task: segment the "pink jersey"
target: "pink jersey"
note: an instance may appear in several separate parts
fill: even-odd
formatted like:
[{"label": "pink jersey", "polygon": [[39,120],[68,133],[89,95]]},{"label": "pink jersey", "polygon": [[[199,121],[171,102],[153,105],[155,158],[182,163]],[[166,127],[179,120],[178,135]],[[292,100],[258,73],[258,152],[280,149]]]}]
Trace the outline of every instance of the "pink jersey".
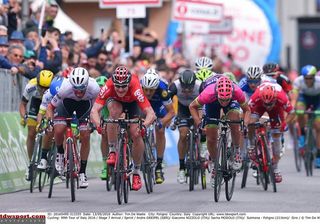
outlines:
[{"label": "pink jersey", "polygon": [[[197,98],[198,102],[202,105],[207,104],[214,102],[218,99],[217,96],[216,88],[216,84],[213,84],[206,87]],[[233,84],[233,88],[232,101],[237,101],[242,107],[245,103],[246,105],[246,100],[244,92],[238,86]]]}]

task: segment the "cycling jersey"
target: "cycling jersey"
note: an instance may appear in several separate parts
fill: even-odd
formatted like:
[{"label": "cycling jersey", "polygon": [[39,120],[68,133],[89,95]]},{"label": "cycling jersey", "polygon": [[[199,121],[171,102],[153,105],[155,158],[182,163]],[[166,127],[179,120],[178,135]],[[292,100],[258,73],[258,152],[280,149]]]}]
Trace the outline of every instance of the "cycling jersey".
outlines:
[{"label": "cycling jersey", "polygon": [[217,82],[218,79],[224,75],[221,74],[216,74],[212,75],[206,79],[203,83],[200,88],[200,92],[201,92],[208,86]]},{"label": "cycling jersey", "polygon": [[46,90],[42,98],[42,101],[40,107],[40,111],[43,115],[44,114],[49,104],[54,96],[56,95],[60,88],[62,84],[65,79],[66,78],[61,77],[57,77],[53,79],[48,90]]},{"label": "cycling jersey", "polygon": [[43,98],[42,97],[42,96],[38,89],[37,80],[36,78],[32,79],[31,79],[26,86],[23,93],[22,99],[24,102],[28,102],[32,97],[39,99]]},{"label": "cycling jersey", "polygon": [[[266,112],[268,113],[271,120],[272,120],[271,125],[272,128],[279,128],[280,123],[279,122],[279,121],[283,122],[285,121],[284,117],[284,112],[291,113],[295,110],[294,109],[290,102],[286,93],[278,84],[270,83],[264,83],[260,85],[251,97],[249,101],[249,105],[251,110],[252,116],[255,117],[259,118],[260,117]],[[263,88],[266,85],[273,85],[277,93],[276,101],[273,106],[267,108],[260,97],[260,92]]]},{"label": "cycling jersey", "polygon": [[167,113],[165,106],[173,103],[168,92],[168,86],[166,82],[162,80],[161,79],[159,85],[151,99],[149,99],[150,102],[152,107],[158,118],[163,118]]},{"label": "cycling jersey", "polygon": [[95,102],[101,105],[105,105],[106,101],[110,98],[111,98],[120,102],[129,103],[133,102],[137,102],[137,103],[139,107],[142,111],[151,106],[149,100],[145,97],[138,78],[136,75],[132,75],[131,81],[130,81],[127,93],[123,97],[119,97],[116,92],[115,89],[112,79],[108,79],[105,85],[101,89],[99,94]]},{"label": "cycling jersey", "polygon": [[306,84],[303,76],[298,76],[300,77],[296,78],[293,84],[294,91],[296,91],[300,93],[301,94],[308,96],[316,96],[320,95],[320,78],[319,76],[315,76],[315,78],[314,83],[312,87],[308,87]]},{"label": "cycling jersey", "polygon": [[90,77],[86,91],[83,97],[79,98],[79,97],[75,95],[73,88],[71,84],[67,78],[62,84],[58,93],[55,95],[51,101],[52,106],[56,107],[63,102],[64,99],[71,99],[77,101],[94,101],[99,93],[100,89],[99,85],[97,83],[94,79]]},{"label": "cycling jersey", "polygon": [[175,95],[178,97],[178,102],[182,105],[188,107],[195,98],[199,95],[200,91],[200,87],[202,82],[198,80],[195,81],[195,84],[193,89],[192,92],[187,92],[187,94],[181,86],[180,79],[176,80],[170,85],[169,89],[171,98]]}]

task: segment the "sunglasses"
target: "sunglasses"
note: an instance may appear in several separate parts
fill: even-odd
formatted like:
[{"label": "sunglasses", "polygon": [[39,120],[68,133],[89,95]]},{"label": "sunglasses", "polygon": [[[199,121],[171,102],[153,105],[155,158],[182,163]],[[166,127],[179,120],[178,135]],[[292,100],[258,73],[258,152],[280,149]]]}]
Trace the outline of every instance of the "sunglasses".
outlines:
[{"label": "sunglasses", "polygon": [[269,102],[271,103],[265,103],[263,104],[267,107],[269,107],[274,105],[274,102]]},{"label": "sunglasses", "polygon": [[221,98],[217,99],[221,102],[225,103],[230,101],[232,99],[219,99]]},{"label": "sunglasses", "polygon": [[303,79],[308,80],[313,80],[315,78],[313,77],[306,77]]},{"label": "sunglasses", "polygon": [[124,85],[114,84],[115,88],[120,89],[120,88],[124,89],[128,87],[128,85]]},{"label": "sunglasses", "polygon": [[23,56],[18,54],[14,54],[13,53],[14,57],[19,58],[23,58]]},{"label": "sunglasses", "polygon": [[74,86],[73,89],[79,91],[85,92],[86,88],[86,86]]}]

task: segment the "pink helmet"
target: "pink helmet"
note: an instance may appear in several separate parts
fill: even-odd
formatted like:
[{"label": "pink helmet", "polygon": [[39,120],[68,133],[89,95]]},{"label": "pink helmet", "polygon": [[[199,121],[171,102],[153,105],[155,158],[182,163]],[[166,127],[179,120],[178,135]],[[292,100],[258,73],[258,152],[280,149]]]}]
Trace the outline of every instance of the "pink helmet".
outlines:
[{"label": "pink helmet", "polygon": [[129,83],[131,79],[131,74],[125,66],[120,66],[116,68],[112,76],[112,79],[113,83],[120,85],[125,85],[129,84]]},{"label": "pink helmet", "polygon": [[273,86],[269,85],[267,85],[263,87],[262,88],[260,91],[260,96],[263,102],[267,104],[270,104],[277,96],[277,94]]},{"label": "pink helmet", "polygon": [[228,78],[224,76],[221,76],[217,81],[216,86],[216,90],[218,95],[218,99],[224,100],[228,100],[232,98],[233,90],[233,85],[232,81]]}]

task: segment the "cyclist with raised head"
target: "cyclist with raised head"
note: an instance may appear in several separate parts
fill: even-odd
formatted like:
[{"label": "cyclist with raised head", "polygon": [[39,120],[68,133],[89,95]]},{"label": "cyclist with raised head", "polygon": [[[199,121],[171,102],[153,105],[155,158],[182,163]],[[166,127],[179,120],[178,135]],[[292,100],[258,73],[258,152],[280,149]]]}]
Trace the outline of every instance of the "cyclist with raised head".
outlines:
[{"label": "cyclist with raised head", "polygon": [[[107,164],[106,162],[109,148],[108,145],[108,139],[106,130],[102,130],[101,136],[102,134],[101,142],[100,146],[101,150],[103,164],[103,168],[100,175],[100,179],[102,180],[106,180],[107,176]],[[97,82],[100,88],[102,88],[105,84],[108,78],[104,76],[100,76],[96,78],[96,82]],[[107,107],[106,104],[100,112],[100,115],[101,119],[107,119],[109,116],[109,112]]]},{"label": "cyclist with raised head", "polygon": [[[24,128],[27,124],[28,129],[27,142],[26,141],[29,161],[30,161],[32,156],[35,142],[37,121],[37,116],[41,102],[44,92],[48,89],[54,76],[52,72],[48,70],[43,70],[39,72],[36,78],[30,80],[26,86],[23,93],[19,108],[21,118],[20,123]],[[42,148],[43,154],[48,151],[50,147],[49,143],[50,135],[45,135],[43,142]],[[26,180],[29,181],[29,173],[30,167],[29,165],[25,175]],[[27,105],[30,100],[29,110],[27,110]]]},{"label": "cyclist with raised head", "polygon": [[[81,163],[80,161],[79,182],[80,188],[87,188],[88,184],[86,172],[87,161],[90,149],[90,131],[88,123],[90,112],[94,101],[99,93],[100,89],[94,78],[90,78],[87,70],[81,67],[76,67],[71,72],[68,79],[65,79],[60,88],[58,93],[54,96],[47,108],[47,116],[48,120],[52,120],[54,117],[54,135],[57,148],[56,168],[59,173],[62,174],[64,170],[64,149],[63,144],[66,127],[65,118],[71,118],[76,111],[76,116],[79,122],[80,138],[81,142],[80,155]],[[55,112],[55,116],[53,116],[54,110]]]},{"label": "cyclist with raised head", "polygon": [[[293,123],[295,116],[294,109],[291,104],[284,90],[278,84],[269,82],[265,82],[259,86],[251,97],[249,102],[251,113],[250,123],[256,123],[264,113],[267,112],[271,121],[272,150],[273,154],[273,166],[275,174],[275,181],[279,184],[282,180],[282,176],[278,167],[279,159],[280,161],[281,143],[281,135],[286,129],[287,123]],[[255,160],[256,156],[254,152],[255,142],[254,134],[255,130],[254,126],[248,126],[249,145],[249,149],[248,153],[251,159]],[[284,111],[289,115],[285,116]]]},{"label": "cyclist with raised head", "polygon": [[156,132],[155,140],[156,138],[157,158],[157,165],[155,169],[155,180],[157,184],[163,183],[164,177],[162,169],[162,165],[163,157],[165,149],[166,142],[165,135],[165,129],[170,123],[175,114],[172,101],[168,92],[168,86],[166,82],[160,79],[159,75],[156,70],[152,69],[148,69],[144,75],[141,80],[141,84],[145,95],[150,102],[153,109],[154,110],[158,120],[158,123],[156,127]]},{"label": "cyclist with raised head", "polygon": [[178,111],[177,118],[179,121],[178,127],[179,131],[178,152],[179,156],[179,164],[180,164],[178,173],[177,177],[177,181],[181,184],[186,183],[185,163],[185,159],[187,147],[187,135],[191,124],[187,119],[191,117],[189,109],[189,104],[199,95],[200,91],[201,84],[202,82],[196,79],[195,73],[191,69],[186,69],[180,73],[180,77],[171,84],[169,88],[171,98],[176,95],[178,98]]},{"label": "cyclist with raised head", "polygon": [[196,71],[198,71],[202,69],[205,69],[212,70],[213,64],[213,63],[212,59],[211,59],[207,57],[200,57],[196,59],[195,63]]},{"label": "cyclist with raised head", "polygon": [[[221,116],[220,111],[222,110],[229,120],[233,120],[240,121],[240,107],[242,108],[244,115],[244,121],[247,125],[250,115],[250,110],[245,96],[242,90],[228,78],[222,75],[215,83],[208,85],[194,101],[189,106],[191,114],[197,127],[200,127],[201,118],[197,109],[205,104],[205,116],[208,118],[213,118],[220,119]],[[217,154],[218,125],[218,123],[214,121],[207,121],[206,124],[207,147],[209,151],[213,164]],[[241,148],[240,150],[241,137],[240,126],[237,124],[230,124],[233,147],[234,145],[235,155],[233,163],[233,169],[238,170],[242,167]],[[213,167],[211,183],[214,183],[215,171]]]},{"label": "cyclist with raised head", "polygon": [[[104,86],[101,88],[100,93],[91,111],[91,120],[98,128],[100,125],[100,117],[99,113],[106,103],[109,113],[109,118],[114,119],[120,118],[125,110],[129,111],[129,119],[138,118],[140,115],[139,107],[146,117],[143,123],[146,127],[150,126],[156,118],[155,114],[151,106],[149,101],[144,94],[139,81],[138,76],[131,74],[129,70],[124,66],[118,66],[112,75],[112,78],[107,80]],[[134,167],[132,185],[132,189],[136,191],[142,187],[141,178],[139,172],[140,172],[141,162],[144,150],[144,143],[139,128],[138,124],[130,124],[130,135],[133,142],[133,155]],[[114,165],[116,157],[115,153],[117,140],[117,133],[113,130],[116,130],[117,126],[116,124],[107,124],[107,131],[109,147],[109,153],[107,161],[107,165]]]},{"label": "cyclist with raised head", "polygon": [[261,82],[262,69],[258,66],[250,66],[247,71],[245,77],[241,79],[239,83],[239,87],[246,93],[246,95],[248,98],[248,100],[260,84]]},{"label": "cyclist with raised head", "polygon": [[[302,67],[300,76],[294,81],[293,85],[294,89],[293,88],[292,98],[291,102],[295,109],[300,110],[306,110],[310,108],[313,110],[320,110],[320,77],[316,76],[317,70],[315,66],[311,65],[307,65]],[[316,141],[317,153],[315,162],[318,169],[320,166],[320,116],[316,116],[316,118],[314,121],[314,127],[316,131]],[[299,148],[303,149],[305,145],[305,131],[306,119],[304,115],[298,115],[298,122],[300,126],[301,131],[301,135],[299,138]]]},{"label": "cyclist with raised head", "polygon": [[278,64],[271,62],[270,63],[266,63],[263,67],[263,71],[262,82],[266,81],[271,82],[278,83],[288,95],[290,98],[290,92],[291,92],[293,88],[291,83],[288,77],[284,75],[282,71],[280,71],[280,68]]}]

